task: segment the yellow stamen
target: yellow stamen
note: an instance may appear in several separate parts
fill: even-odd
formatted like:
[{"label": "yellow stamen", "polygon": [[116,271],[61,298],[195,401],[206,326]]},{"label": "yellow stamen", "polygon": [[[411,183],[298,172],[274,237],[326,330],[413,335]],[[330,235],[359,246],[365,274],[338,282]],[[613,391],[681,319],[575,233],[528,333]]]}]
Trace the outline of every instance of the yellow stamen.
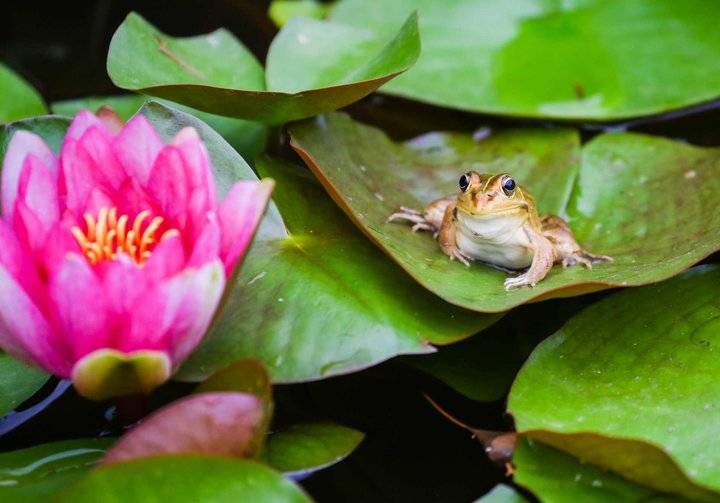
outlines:
[{"label": "yellow stamen", "polygon": [[84,231],[79,227],[73,227],[71,231],[89,262],[95,264],[103,260],[111,260],[116,259],[119,253],[123,253],[138,264],[143,264],[151,255],[152,249],[158,242],[168,238],[181,235],[177,229],[164,229],[158,241],[157,236],[164,222],[162,217],[154,217],[145,227],[144,222],[151,216],[150,211],[144,210],[137,215],[129,226],[129,215],[117,216],[117,209],[104,207],[99,212],[97,220],[90,214],[83,214],[86,230]]}]

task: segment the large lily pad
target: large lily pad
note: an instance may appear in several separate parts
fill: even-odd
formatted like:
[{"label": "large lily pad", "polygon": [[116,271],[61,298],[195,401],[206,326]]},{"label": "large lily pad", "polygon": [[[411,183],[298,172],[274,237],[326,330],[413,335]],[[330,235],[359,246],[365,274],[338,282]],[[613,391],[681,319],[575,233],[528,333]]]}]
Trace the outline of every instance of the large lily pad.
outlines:
[{"label": "large lily pad", "polygon": [[720,331],[720,266],[700,266],[661,284],[616,293],[591,306],[575,317],[554,335],[538,346],[519,375],[510,393],[509,410],[514,417],[518,431],[651,487],[697,499],[720,500],[720,389],[717,385],[720,363],[716,354]]},{"label": "large lily pad", "polygon": [[0,95],[2,98],[0,101],[0,124],[39,115],[45,114],[47,110],[42,98],[37,91],[24,80],[5,65],[0,64]]},{"label": "large lily pad", "polygon": [[611,2],[600,0],[501,2],[490,0],[389,0],[382,3],[382,8],[368,8],[366,0],[341,0],[332,13],[331,20],[387,33],[412,11],[419,10],[423,43],[422,54],[414,68],[385,87],[383,91],[443,106],[465,110],[519,116],[606,120],[657,113],[720,97],[720,35],[716,21],[720,15],[720,4],[701,0],[638,0],[631,2]]},{"label": "large lily pad", "polygon": [[[206,123],[224,138],[246,159],[250,161],[256,157],[264,150],[266,142],[267,127],[260,123],[231,118],[200,111],[183,105],[164,100],[156,100],[167,106],[175,108],[195,116]],[[104,106],[110,106],[123,120],[127,120],[152,98],[139,94],[117,96],[94,96],[51,103],[53,113],[68,116],[74,116],[82,108],[94,111]]]},{"label": "large lily pad", "polygon": [[[570,129],[528,129],[500,131],[479,142],[464,134],[431,133],[401,144],[391,142],[381,131],[353,121],[344,114],[335,113],[291,126],[293,145],[340,206],[369,237],[424,286],[450,303],[483,312],[503,311],[535,299],[566,296],[618,286],[633,286],[658,281],[678,273],[720,248],[720,179],[715,175],[720,167],[720,149],[700,148],[661,138],[629,133],[603,134],[585,145],[580,156],[578,135]],[[580,243],[591,251],[612,256],[615,262],[597,265],[592,269],[555,267],[536,287],[504,291],[504,273],[478,263],[468,268],[447,258],[427,233],[412,234],[406,225],[384,221],[400,205],[421,208],[436,197],[457,192],[457,178],[468,169],[489,172],[509,172],[531,191],[538,202],[540,211],[558,214],[567,218]]]},{"label": "large lily pad", "polygon": [[543,503],[605,503],[610,501],[616,503],[665,503],[686,501],[677,497],[671,497],[634,483],[617,475],[590,464],[582,462],[576,458],[540,443],[527,439],[519,439],[512,459],[515,470],[514,481],[532,492]]},{"label": "large lily pad", "polygon": [[302,490],[276,472],[260,464],[246,460],[217,458],[197,456],[159,456],[110,465],[97,469],[61,494],[57,501],[77,503],[96,503],[100,497],[104,503],[123,503],[129,501],[153,502],[168,501],[179,503],[213,502],[220,503],[234,503],[240,501],[250,501],[260,503],[286,502],[291,503],[309,503],[309,499]]},{"label": "large lily pad", "polygon": [[45,501],[60,490],[79,479],[96,464],[113,439],[93,439],[89,438],[54,442],[0,454],[0,501],[9,502]]},{"label": "large lily pad", "polygon": [[275,382],[291,382],[318,379],[361,369],[397,355],[433,351],[429,343],[445,344],[464,338],[486,327],[498,318],[483,316],[451,306],[420,288],[402,271],[384,257],[346,219],[311,176],[300,168],[267,158],[260,158],[257,166],[261,174],[277,180],[273,198],[283,217],[271,212],[266,218],[223,309],[205,340],[181,369],[180,379],[198,380],[214,370],[240,358],[255,357],[265,361]]},{"label": "large lily pad", "polygon": [[167,99],[212,113],[272,123],[280,123],[343,107],[365,96],[412,65],[418,56],[420,49],[416,14],[398,22],[394,33],[380,37],[368,29],[351,27],[342,24],[295,18],[287,24],[273,42],[268,55],[266,76],[262,66],[246,48],[227,30],[219,30],[206,35],[188,38],[176,38],[163,34],[134,12],[119,27],[110,44],[107,66],[112,81],[120,87]]}]

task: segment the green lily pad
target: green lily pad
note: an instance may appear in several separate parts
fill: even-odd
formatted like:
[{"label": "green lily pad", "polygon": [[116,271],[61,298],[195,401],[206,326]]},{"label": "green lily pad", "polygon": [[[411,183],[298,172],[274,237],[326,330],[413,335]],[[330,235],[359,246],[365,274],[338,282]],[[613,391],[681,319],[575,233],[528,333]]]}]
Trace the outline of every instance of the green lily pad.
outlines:
[{"label": "green lily pad", "polygon": [[0,352],[0,417],[10,412],[31,396],[42,387],[48,378],[48,374],[38,369],[16,360],[7,354]]},{"label": "green lily pad", "polygon": [[677,497],[664,495],[649,488],[638,485],[617,475],[587,463],[583,463],[574,457],[530,439],[519,439],[512,459],[515,470],[514,481],[529,490],[542,501],[546,503],[605,503],[611,501],[615,503],[654,503],[687,501]]},{"label": "green lily pad", "polygon": [[60,490],[81,478],[102,456],[114,439],[86,439],[70,440],[48,443],[10,452],[0,453],[0,500],[8,503],[12,502],[45,501]]},{"label": "green lily pad", "polygon": [[660,284],[616,293],[591,306],[569,321],[561,330],[538,346],[520,373],[510,393],[508,408],[514,417],[518,431],[653,488],[695,499],[720,500],[720,436],[716,433],[720,418],[720,390],[717,385],[720,363],[716,354],[720,331],[720,266],[700,266]]},{"label": "green lily pad", "polygon": [[210,34],[188,38],[174,38],[161,33],[137,14],[131,13],[115,33],[110,45],[107,64],[109,74],[114,83],[122,88],[164,98],[211,113],[278,124],[343,107],[365,96],[412,65],[418,57],[420,49],[416,15],[411,14],[404,23],[398,22],[394,34],[387,36],[377,36],[370,30],[346,26],[342,24],[295,18],[287,24],[273,42],[268,55],[266,76],[261,65],[247,49],[227,30],[218,30]]},{"label": "green lily pad", "polygon": [[42,98],[37,91],[21,77],[6,66],[0,63],[0,96],[2,96],[0,103],[0,124],[27,118],[47,113],[47,109]]},{"label": "green lily pad", "polygon": [[422,289],[371,245],[346,219],[311,176],[299,168],[276,160],[260,158],[257,165],[259,173],[277,180],[273,198],[283,216],[273,212],[267,215],[223,308],[206,338],[180,370],[179,379],[200,380],[214,370],[240,358],[258,358],[265,362],[275,382],[294,382],[318,379],[359,370],[400,354],[425,353],[433,350],[429,343],[446,344],[468,337],[493,323],[498,317],[480,315],[448,305]]},{"label": "green lily pad", "polygon": [[[179,104],[164,100],[156,100],[167,106],[175,108],[194,116],[206,123],[230,143],[245,159],[252,160],[265,150],[267,127],[260,123],[225,117],[204,112]],[[80,110],[84,108],[94,112],[102,106],[110,106],[122,119],[126,121],[152,98],[139,94],[117,96],[95,96],[52,103],[51,106],[53,113],[72,117]]]},{"label": "green lily pad", "polygon": [[491,0],[452,0],[448,2],[429,0],[388,0],[379,8],[369,8],[365,0],[341,0],[332,12],[331,20],[375,31],[379,34],[388,33],[411,12],[417,10],[420,16],[423,51],[416,65],[408,72],[383,88],[383,92],[399,95],[442,106],[477,112],[519,116],[570,119],[610,120],[657,113],[717,98],[720,94],[720,35],[715,22],[720,15],[720,4],[706,1],[642,0],[631,2],[609,2],[601,0],[578,0],[567,2],[495,2]]},{"label": "green lily pad", "polygon": [[[500,131],[479,142],[464,134],[431,133],[402,144],[392,142],[380,130],[355,122],[343,114],[335,113],[291,126],[293,145],[339,205],[370,238],[425,287],[451,303],[482,312],[500,312],[533,300],[574,295],[616,286],[636,286],[672,277],[720,248],[720,214],[715,210],[720,203],[720,180],[715,174],[720,168],[720,149],[695,147],[683,143],[632,133],[602,134],[584,146],[581,157],[577,133],[568,129],[520,129]],[[509,172],[536,197],[541,213],[555,213],[566,218],[580,243],[592,252],[613,256],[615,262],[597,265],[592,269],[555,267],[536,287],[505,291],[502,284],[506,274],[479,263],[468,267],[448,259],[428,233],[411,233],[409,226],[385,220],[401,205],[422,208],[436,197],[458,192],[457,181],[460,174],[470,169],[488,172]]]},{"label": "green lily pad", "polygon": [[96,503],[101,496],[103,503],[124,503],[128,501],[150,502],[169,501],[180,503],[212,502],[219,503],[234,503],[240,501],[263,503],[285,502],[307,503],[311,501],[300,488],[265,466],[247,460],[229,459],[195,456],[160,456],[106,466],[94,470],[86,477],[59,495],[58,501],[77,503]]},{"label": "green lily pad", "polygon": [[351,454],[364,438],[364,434],[356,430],[332,423],[313,423],[296,425],[271,433],[267,440],[263,454],[263,460],[269,465],[288,476],[296,478],[301,478],[339,462]]}]

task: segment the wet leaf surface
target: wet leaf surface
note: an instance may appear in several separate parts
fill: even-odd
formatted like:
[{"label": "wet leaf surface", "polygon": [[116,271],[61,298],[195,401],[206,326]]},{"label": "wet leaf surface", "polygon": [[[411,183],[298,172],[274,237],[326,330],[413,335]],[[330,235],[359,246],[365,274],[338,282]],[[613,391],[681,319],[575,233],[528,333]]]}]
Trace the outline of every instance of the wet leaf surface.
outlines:
[{"label": "wet leaf surface", "polygon": [[384,87],[382,91],[438,105],[471,111],[517,116],[571,119],[609,120],[657,113],[720,97],[720,60],[716,57],[720,44],[720,36],[715,21],[720,15],[720,5],[706,1],[642,0],[629,3],[588,0],[557,3],[543,0],[505,3],[471,0],[436,1],[432,0],[388,0],[379,8],[369,8],[365,0],[341,0],[332,13],[330,19],[387,34],[411,12],[419,11],[423,51],[414,68]]},{"label": "wet leaf surface", "polygon": [[[426,288],[451,303],[482,312],[503,311],[532,300],[575,295],[617,286],[633,286],[659,281],[679,273],[720,248],[720,214],[714,210],[720,203],[720,180],[715,175],[720,165],[720,149],[697,147],[656,137],[630,133],[602,134],[580,149],[577,133],[566,128],[502,130],[479,142],[464,134],[429,133],[405,143],[393,143],[380,130],[355,122],[345,115],[334,113],[290,127],[294,146],[339,205],[370,238]],[[446,257],[428,233],[411,233],[408,225],[386,222],[387,217],[401,205],[420,209],[435,198],[457,192],[457,177],[469,169],[485,172],[509,172],[535,196],[541,213],[555,213],[567,219],[581,245],[594,253],[611,255],[615,262],[597,265],[592,269],[555,267],[536,287],[505,291],[502,284],[506,274],[479,263],[468,268]]]},{"label": "wet leaf surface", "polygon": [[308,476],[317,471],[333,465],[341,461],[352,453],[365,436],[359,431],[333,423],[309,423],[296,425],[271,433],[266,443],[262,458],[268,465],[290,477],[299,480]]},{"label": "wet leaf surface", "polygon": [[47,113],[47,109],[40,94],[28,83],[24,79],[14,72],[8,67],[0,63],[0,124],[19,120]]},{"label": "wet leaf surface", "polygon": [[89,439],[67,440],[37,445],[29,448],[8,452],[0,453],[0,500],[7,502],[47,501],[51,496],[82,477],[94,466],[114,439],[87,438]]},{"label": "wet leaf surface", "polygon": [[590,503],[604,503],[610,501],[620,503],[640,502],[651,503],[665,503],[687,501],[681,498],[661,494],[648,488],[636,484],[617,475],[590,464],[581,462],[576,458],[535,441],[524,439],[517,444],[513,459],[515,470],[514,481],[529,490],[543,503],[574,503],[580,501]]},{"label": "wet leaf surface", "polygon": [[174,38],[160,32],[137,14],[131,13],[113,36],[108,55],[108,73],[118,87],[168,99],[207,112],[277,124],[340,108],[365,96],[412,65],[418,56],[420,48],[416,15],[411,15],[398,22],[393,33],[387,36],[377,36],[371,31],[328,22],[295,18],[286,25],[271,45],[267,62],[267,75],[258,61],[230,32],[221,29],[209,34],[187,38]]},{"label": "wet leaf surface", "polygon": [[209,501],[220,503],[244,501],[263,503],[286,502],[306,503],[310,501],[301,489],[272,470],[253,461],[193,456],[161,456],[102,467],[95,470],[79,482],[60,494],[58,501],[78,503],[98,501],[98,495],[102,495],[103,501],[108,503],[132,501],[171,501],[179,503]]},{"label": "wet leaf surface", "polygon": [[717,426],[720,422],[720,393],[716,385],[718,370],[717,350],[720,314],[720,269],[716,266],[698,266],[690,271],[660,284],[616,293],[591,306],[573,318],[558,332],[538,346],[520,373],[510,393],[508,408],[515,419],[518,431],[656,489],[705,500],[718,500],[720,487],[720,450]]}]

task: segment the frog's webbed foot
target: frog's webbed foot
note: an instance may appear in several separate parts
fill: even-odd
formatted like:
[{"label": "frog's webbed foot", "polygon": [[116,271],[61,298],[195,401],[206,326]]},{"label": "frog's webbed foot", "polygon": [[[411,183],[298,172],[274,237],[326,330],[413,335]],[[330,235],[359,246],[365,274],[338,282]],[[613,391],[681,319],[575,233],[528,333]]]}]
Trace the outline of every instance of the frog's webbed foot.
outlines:
[{"label": "frog's webbed foot", "polygon": [[565,268],[577,265],[581,265],[588,269],[592,269],[592,265],[596,263],[609,262],[613,261],[612,257],[592,254],[583,250],[579,250],[562,258],[562,266]]},{"label": "frog's webbed foot", "polygon": [[412,232],[416,232],[420,230],[435,233],[437,232],[437,228],[429,222],[428,222],[420,211],[411,208],[400,206],[399,210],[388,217],[386,221],[387,223],[399,220],[407,221],[413,223]]}]

